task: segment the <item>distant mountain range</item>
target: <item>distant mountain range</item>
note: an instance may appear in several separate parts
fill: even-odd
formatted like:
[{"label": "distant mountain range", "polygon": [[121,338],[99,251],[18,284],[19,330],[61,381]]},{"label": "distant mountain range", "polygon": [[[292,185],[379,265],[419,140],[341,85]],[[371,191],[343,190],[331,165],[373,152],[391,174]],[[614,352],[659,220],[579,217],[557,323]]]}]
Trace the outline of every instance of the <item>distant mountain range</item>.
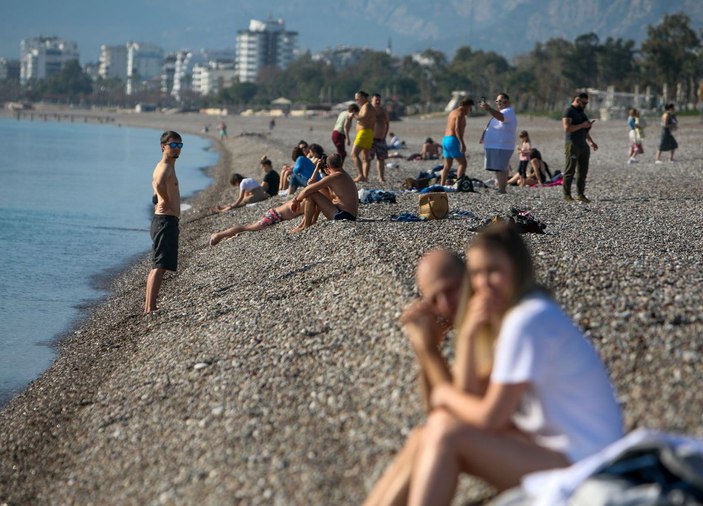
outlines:
[{"label": "distant mountain range", "polygon": [[91,0],[74,0],[59,9],[52,0],[30,0],[23,2],[9,2],[0,15],[0,56],[18,58],[20,39],[41,35],[54,35],[78,41],[82,61],[97,61],[100,44],[120,44],[130,40],[153,42],[167,49],[234,48],[237,31],[247,28],[250,19],[283,18],[288,29],[299,32],[299,48],[314,51],[339,45],[363,46],[384,51],[390,42],[394,54],[404,54],[429,48],[440,50],[451,58],[458,47],[468,45],[475,49],[493,50],[509,57],[531,50],[536,42],[561,37],[571,40],[584,33],[594,32],[603,40],[608,37],[634,39],[638,44],[647,37],[647,25],[658,23],[666,13],[685,12],[691,17],[694,29],[703,28],[703,11],[700,0],[592,0],[585,2],[570,0],[442,0],[435,2],[424,0],[271,0],[255,3],[245,0],[172,0],[166,4],[140,0],[122,0],[118,2],[95,2]]}]

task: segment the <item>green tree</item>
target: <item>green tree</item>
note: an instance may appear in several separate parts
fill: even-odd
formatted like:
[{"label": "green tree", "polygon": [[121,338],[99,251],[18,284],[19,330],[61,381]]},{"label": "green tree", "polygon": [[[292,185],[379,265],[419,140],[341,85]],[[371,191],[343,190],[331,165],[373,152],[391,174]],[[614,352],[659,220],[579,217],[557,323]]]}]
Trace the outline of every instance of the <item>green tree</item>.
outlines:
[{"label": "green tree", "polygon": [[619,88],[630,87],[638,81],[638,71],[635,61],[635,42],[632,40],[623,41],[621,38],[615,39],[608,37],[605,42],[599,48],[597,57],[598,77],[597,87],[604,88],[610,85],[614,85]]},{"label": "green tree", "polygon": [[672,86],[679,82],[686,83],[688,95],[692,94],[700,67],[701,61],[700,57],[701,41],[699,37],[690,25],[691,21],[690,17],[682,13],[666,15],[660,24],[648,27],[648,38],[642,43],[641,51],[644,75],[644,79],[648,84],[659,85],[667,84]]},{"label": "green tree", "polygon": [[84,98],[93,92],[92,79],[82,69],[77,60],[72,60],[65,63],[60,72],[44,80],[41,84],[41,91],[43,95],[51,97],[64,98],[70,101],[75,101],[80,98]]},{"label": "green tree", "polygon": [[598,80],[598,67],[597,63],[599,50],[600,49],[598,36],[594,33],[581,34],[576,38],[571,46],[570,54],[564,60],[564,68],[563,72],[565,76],[579,87],[593,87],[597,86]]},{"label": "green tree", "polygon": [[218,94],[216,101],[221,104],[229,105],[236,104],[242,105],[245,104],[249,104],[256,95],[258,91],[258,86],[254,83],[244,82],[246,83],[236,83],[229,87],[221,90]]},{"label": "green tree", "polygon": [[517,71],[525,75],[531,75],[530,94],[529,102],[535,110],[553,111],[562,108],[577,85],[566,70],[569,60],[573,54],[573,44],[561,38],[555,38],[543,43],[537,43],[531,52],[518,58]]},{"label": "green tree", "polygon": [[492,51],[486,52],[481,50],[473,51],[467,45],[458,49],[448,68],[454,89],[463,89],[468,91],[472,94],[489,97],[501,92],[505,86],[505,78],[513,68],[504,57]]}]

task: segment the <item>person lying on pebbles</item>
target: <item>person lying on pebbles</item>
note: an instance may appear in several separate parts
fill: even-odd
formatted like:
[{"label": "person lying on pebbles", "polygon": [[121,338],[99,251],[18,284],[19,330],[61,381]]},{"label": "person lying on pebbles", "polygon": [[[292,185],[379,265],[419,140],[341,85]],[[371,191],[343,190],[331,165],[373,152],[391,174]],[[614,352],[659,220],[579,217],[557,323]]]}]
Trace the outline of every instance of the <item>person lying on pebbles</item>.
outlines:
[{"label": "person lying on pebbles", "polygon": [[215,246],[224,239],[233,237],[243,232],[251,232],[258,231],[281,222],[290,220],[301,215],[305,215],[301,223],[291,231],[298,232],[312,225],[314,216],[320,210],[329,220],[355,220],[358,212],[358,197],[357,188],[351,177],[342,168],[341,158],[337,153],[327,158],[327,165],[321,158],[317,163],[317,169],[327,175],[323,179],[307,186],[292,199],[277,208],[267,210],[261,220],[247,225],[236,225],[221,232],[212,234],[209,241],[210,246]]}]

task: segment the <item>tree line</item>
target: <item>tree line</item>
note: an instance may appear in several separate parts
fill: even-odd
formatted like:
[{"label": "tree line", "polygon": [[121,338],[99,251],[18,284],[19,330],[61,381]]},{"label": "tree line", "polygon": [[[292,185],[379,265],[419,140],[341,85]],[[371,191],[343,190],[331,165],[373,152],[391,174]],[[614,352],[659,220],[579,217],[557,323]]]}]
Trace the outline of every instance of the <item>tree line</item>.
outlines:
[{"label": "tree line", "polygon": [[[314,58],[307,52],[283,70],[273,67],[263,68],[256,83],[237,83],[213,96],[201,97],[191,93],[184,94],[180,106],[193,107],[220,106],[267,107],[273,99],[284,96],[296,103],[311,105],[347,101],[360,89],[380,93],[417,109],[447,102],[453,91],[464,90],[474,96],[491,96],[505,90],[522,110],[541,111],[561,110],[565,101],[576,89],[589,88],[603,89],[612,85],[618,90],[632,91],[637,84],[642,92],[648,86],[659,95],[667,84],[669,93],[665,100],[674,100],[673,91],[680,84],[685,102],[695,103],[699,79],[703,77],[702,35],[691,28],[691,18],[682,12],[665,16],[659,24],[649,26],[647,39],[637,48],[634,41],[609,37],[603,41],[594,33],[583,34],[570,41],[558,37],[536,44],[530,52],[519,55],[511,62],[497,52],[472,49],[467,46],[459,48],[451,59],[441,52],[427,48],[419,57],[393,55],[366,49],[355,63],[340,68]],[[130,105],[135,102],[148,101],[165,105],[176,105],[169,96],[156,91],[125,95],[123,84],[117,80],[91,80],[80,69],[77,65],[66,65],[61,73],[27,88],[0,83],[0,99],[39,99],[109,105]]]}]

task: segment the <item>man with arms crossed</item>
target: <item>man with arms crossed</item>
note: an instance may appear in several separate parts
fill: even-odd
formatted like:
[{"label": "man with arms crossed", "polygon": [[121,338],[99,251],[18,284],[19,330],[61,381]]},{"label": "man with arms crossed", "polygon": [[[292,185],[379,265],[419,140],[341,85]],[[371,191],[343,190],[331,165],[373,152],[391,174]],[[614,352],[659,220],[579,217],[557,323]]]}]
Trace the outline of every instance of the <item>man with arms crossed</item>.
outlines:
[{"label": "man with arms crossed", "polygon": [[[361,109],[356,116],[357,121],[356,126],[357,132],[352,151],[352,158],[355,166],[358,172],[358,176],[353,180],[356,182],[367,181],[369,170],[369,151],[373,144],[374,130],[376,119],[376,111],[368,101],[369,94],[363,91],[358,91],[355,95],[355,100]],[[360,157],[360,153],[363,158],[363,162]]]},{"label": "man with arms crossed", "polygon": [[388,149],[386,139],[389,128],[389,121],[388,116],[385,110],[381,105],[381,95],[377,93],[372,96],[371,103],[376,113],[375,123],[374,127],[372,147],[370,153],[370,159],[376,158],[380,182],[385,182],[384,173],[384,165],[385,161],[388,157]]},{"label": "man with arms crossed", "polygon": [[456,109],[449,114],[442,142],[442,146],[444,159],[444,166],[442,170],[440,184],[445,186],[454,159],[457,159],[458,166],[457,175],[457,179],[463,176],[467,166],[466,152],[466,148],[463,137],[466,125],[466,116],[470,113],[474,103],[472,99],[468,98],[464,98]]},{"label": "man with arms crossed", "polygon": [[178,182],[175,171],[175,163],[181,152],[183,145],[181,136],[177,132],[167,131],[162,134],[160,141],[162,152],[162,158],[154,170],[152,184],[156,199],[155,207],[151,227],[151,236],[153,243],[153,267],[148,276],[147,281],[144,314],[149,314],[157,309],[156,302],[163,278],[166,270],[177,271],[180,206],[180,196]]},{"label": "man with arms crossed", "polygon": [[590,130],[594,120],[589,120],[584,111],[585,107],[588,103],[589,97],[587,93],[582,93],[573,98],[571,105],[564,111],[562,120],[563,128],[565,132],[565,149],[566,163],[563,176],[563,183],[564,201],[569,202],[575,201],[571,195],[571,185],[576,174],[577,200],[584,203],[591,202],[585,195],[586,176],[588,172],[590,156],[590,147],[595,151],[599,148],[590,135]]}]

